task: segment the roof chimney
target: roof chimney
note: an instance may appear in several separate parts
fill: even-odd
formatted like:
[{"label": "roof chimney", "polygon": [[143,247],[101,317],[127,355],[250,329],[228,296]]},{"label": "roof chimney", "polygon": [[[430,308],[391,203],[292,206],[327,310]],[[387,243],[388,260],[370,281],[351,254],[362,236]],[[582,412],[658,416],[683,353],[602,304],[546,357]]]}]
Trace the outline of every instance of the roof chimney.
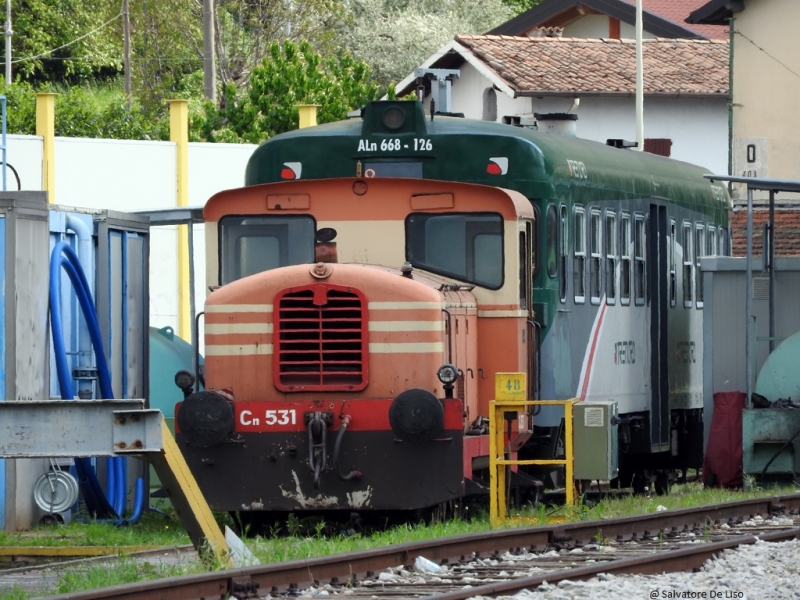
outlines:
[{"label": "roof chimney", "polygon": [[564,135],[572,137],[576,137],[578,115],[566,113],[545,113],[547,114],[534,113],[534,116],[537,121],[539,131]]}]

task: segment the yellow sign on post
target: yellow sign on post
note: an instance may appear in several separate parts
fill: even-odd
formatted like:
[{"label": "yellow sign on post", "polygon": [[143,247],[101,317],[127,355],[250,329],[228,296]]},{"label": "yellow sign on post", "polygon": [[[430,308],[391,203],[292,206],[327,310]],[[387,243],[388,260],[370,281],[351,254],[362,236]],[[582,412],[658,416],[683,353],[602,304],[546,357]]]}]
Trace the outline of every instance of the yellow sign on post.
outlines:
[{"label": "yellow sign on post", "polygon": [[528,400],[527,396],[526,373],[520,372],[518,373],[496,373],[495,380],[495,399],[504,401],[509,400],[516,400],[523,401]]}]

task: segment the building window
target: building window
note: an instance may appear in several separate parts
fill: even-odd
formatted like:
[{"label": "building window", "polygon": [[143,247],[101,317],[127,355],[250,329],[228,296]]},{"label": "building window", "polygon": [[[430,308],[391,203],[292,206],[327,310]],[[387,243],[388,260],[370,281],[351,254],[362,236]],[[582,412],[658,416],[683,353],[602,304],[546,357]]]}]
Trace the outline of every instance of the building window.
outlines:
[{"label": "building window", "polygon": [[585,300],[585,262],[586,258],[585,217],[585,210],[581,207],[575,207],[574,211],[573,252],[573,279],[575,303],[583,303]]},{"label": "building window", "polygon": [[682,227],[683,231],[682,239],[683,251],[683,276],[684,308],[691,308],[694,284],[693,273],[694,275],[694,263],[692,247],[693,246],[691,222],[684,222]]},{"label": "building window", "polygon": [[634,273],[633,277],[634,281],[634,297],[636,305],[643,305],[645,302],[645,273],[646,269],[645,248],[645,227],[644,216],[637,213],[634,217]]},{"label": "building window", "polygon": [[497,121],[497,98],[495,89],[491,87],[485,89],[483,96],[483,103],[482,120],[489,121]]},{"label": "building window", "polygon": [[605,265],[606,297],[607,304],[614,304],[616,300],[616,264],[618,252],[618,241],[616,221],[616,214],[612,211],[607,210],[605,214],[605,225],[603,241],[604,245]]},{"label": "building window", "polygon": [[629,214],[624,213],[621,215],[620,232],[620,281],[619,285],[621,305],[630,305],[631,291],[631,226]]}]

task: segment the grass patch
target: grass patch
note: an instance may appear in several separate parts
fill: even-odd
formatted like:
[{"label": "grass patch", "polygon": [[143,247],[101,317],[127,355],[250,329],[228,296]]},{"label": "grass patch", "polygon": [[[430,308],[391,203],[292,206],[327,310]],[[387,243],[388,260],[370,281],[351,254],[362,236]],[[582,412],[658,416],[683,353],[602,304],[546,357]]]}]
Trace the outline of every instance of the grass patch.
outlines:
[{"label": "grass patch", "polygon": [[[404,524],[369,534],[325,534],[329,529],[323,522],[301,534],[299,528],[289,529],[295,534],[284,536],[259,536],[246,539],[247,545],[263,564],[335,554],[490,530],[487,511],[478,509],[473,516],[431,524]],[[563,516],[569,521],[604,519],[655,512],[659,504],[671,510],[795,492],[799,486],[786,486],[767,489],[727,490],[712,488],[706,489],[698,482],[673,485],[669,494],[661,496],[628,496],[602,499],[591,506],[552,508],[540,506],[514,511],[514,516],[524,517],[527,525],[546,522],[547,516],[555,513]],[[38,528],[32,532],[16,533],[0,532],[0,545],[13,546],[37,545],[120,546],[152,545],[175,546],[189,544],[190,540],[175,517],[149,512],[140,521],[128,527],[116,527],[108,523],[73,523],[63,526]],[[112,568],[101,565],[80,568],[62,575],[56,587],[34,595],[20,589],[14,589],[4,597],[14,600],[28,600],[43,594],[66,593],[144,580],[180,575],[201,570],[201,566],[166,566],[153,562],[139,563],[123,556]],[[503,527],[511,528],[520,524],[509,520]],[[227,515],[219,514],[221,521],[227,521]]]}]

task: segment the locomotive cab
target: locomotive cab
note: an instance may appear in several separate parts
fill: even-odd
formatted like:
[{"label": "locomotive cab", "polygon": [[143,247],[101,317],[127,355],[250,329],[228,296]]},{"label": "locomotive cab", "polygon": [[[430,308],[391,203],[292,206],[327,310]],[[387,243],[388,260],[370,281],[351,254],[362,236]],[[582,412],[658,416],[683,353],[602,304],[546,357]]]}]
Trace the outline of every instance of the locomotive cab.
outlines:
[{"label": "locomotive cab", "polygon": [[395,511],[431,507],[486,489],[476,472],[487,464],[488,435],[483,423],[494,391],[494,373],[526,371],[530,382],[536,381],[532,303],[534,213],[530,202],[516,191],[450,182],[387,178],[301,181],[259,185],[223,192],[210,199],[205,208],[208,281],[217,283],[205,304],[205,392],[190,395],[176,407],[178,442],[211,508],[232,511]]}]

